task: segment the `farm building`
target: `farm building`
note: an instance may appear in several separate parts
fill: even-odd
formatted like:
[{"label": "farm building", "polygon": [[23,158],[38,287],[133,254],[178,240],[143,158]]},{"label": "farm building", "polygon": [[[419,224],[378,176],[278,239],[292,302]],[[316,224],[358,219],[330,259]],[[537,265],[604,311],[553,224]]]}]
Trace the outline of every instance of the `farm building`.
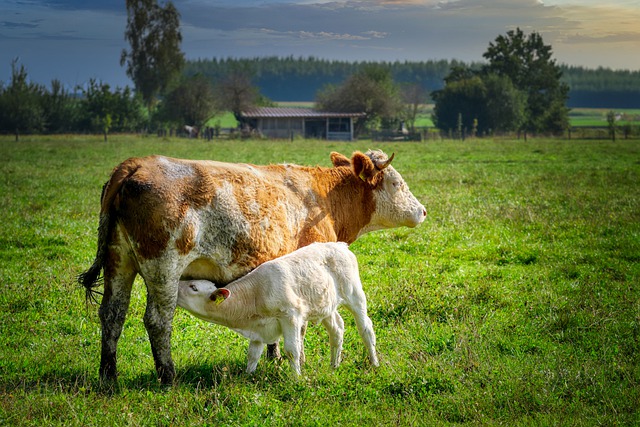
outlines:
[{"label": "farm building", "polygon": [[354,140],[354,119],[364,116],[364,113],[352,113],[322,112],[307,108],[259,107],[240,113],[252,129],[256,129],[263,135],[270,138],[279,138],[286,139],[296,137],[336,140]]}]

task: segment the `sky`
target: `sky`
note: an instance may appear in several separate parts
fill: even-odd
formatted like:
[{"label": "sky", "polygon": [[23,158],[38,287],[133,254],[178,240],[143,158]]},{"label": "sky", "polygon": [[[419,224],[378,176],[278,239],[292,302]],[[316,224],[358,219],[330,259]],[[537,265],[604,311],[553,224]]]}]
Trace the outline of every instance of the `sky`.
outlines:
[{"label": "sky", "polygon": [[[552,49],[554,58],[559,64],[640,71],[640,0],[365,0],[172,0],[181,15],[182,49],[187,59],[274,56],[313,57],[332,60],[415,61],[455,59],[467,62],[483,60],[482,55],[497,37],[518,27],[526,33],[537,32]],[[116,87],[133,86],[119,62],[121,51],[129,47],[124,37],[127,18],[124,0],[0,0],[0,81],[6,84],[10,81],[12,61],[17,58],[19,65],[24,65],[31,81],[49,86],[53,79],[59,80],[69,88],[85,84],[92,78]]]}]

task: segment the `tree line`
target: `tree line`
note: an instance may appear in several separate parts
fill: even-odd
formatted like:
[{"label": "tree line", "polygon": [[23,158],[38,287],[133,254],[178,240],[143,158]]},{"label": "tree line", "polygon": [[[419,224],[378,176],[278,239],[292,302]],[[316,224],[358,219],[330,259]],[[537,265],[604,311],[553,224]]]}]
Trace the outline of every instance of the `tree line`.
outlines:
[{"label": "tree line", "polygon": [[129,87],[112,89],[108,84],[91,79],[85,87],[78,87],[75,92],[69,92],[59,80],[53,80],[49,88],[29,81],[26,68],[15,60],[12,63],[11,81],[6,85],[0,83],[0,133],[14,134],[17,141],[22,133],[68,133],[72,132],[89,133],[102,133],[106,136],[109,131],[122,132],[137,131],[146,121],[148,115],[139,99]]},{"label": "tree line", "polygon": [[[319,90],[327,84],[337,84],[366,67],[376,65],[387,68],[396,82],[418,84],[429,93],[444,88],[444,79],[453,68],[463,67],[480,69],[486,62],[466,62],[455,60],[400,61],[389,62],[380,61],[344,61],[330,60],[311,57],[306,58],[284,57],[226,58],[199,59],[187,61],[184,70],[185,75],[202,75],[214,81],[234,70],[243,70],[253,76],[255,84],[267,98],[277,101],[312,101]],[[561,81],[569,86],[568,107],[621,108],[640,108],[640,71],[618,70],[603,68],[592,69],[560,64],[559,69],[562,74]]]}]

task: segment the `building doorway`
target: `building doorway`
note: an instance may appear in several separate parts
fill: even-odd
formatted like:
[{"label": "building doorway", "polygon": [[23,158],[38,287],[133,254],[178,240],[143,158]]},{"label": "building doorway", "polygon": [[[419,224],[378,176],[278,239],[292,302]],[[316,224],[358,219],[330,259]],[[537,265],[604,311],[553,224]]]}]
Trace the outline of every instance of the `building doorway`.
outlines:
[{"label": "building doorway", "polygon": [[326,120],[311,119],[307,119],[305,122],[305,138],[316,139],[326,139]]}]

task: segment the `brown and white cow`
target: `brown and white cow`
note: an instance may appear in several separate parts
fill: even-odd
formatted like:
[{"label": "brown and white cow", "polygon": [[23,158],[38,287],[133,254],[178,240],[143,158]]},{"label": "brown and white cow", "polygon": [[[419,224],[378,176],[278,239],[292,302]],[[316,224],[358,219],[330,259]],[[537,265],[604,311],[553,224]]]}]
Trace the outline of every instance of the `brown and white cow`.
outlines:
[{"label": "brown and white cow", "polygon": [[342,241],[350,243],[368,231],[402,226],[415,227],[426,218],[426,210],[412,194],[401,176],[390,164],[391,160],[382,151],[369,151],[365,154],[356,151],[350,159],[336,152],[331,153],[333,168],[284,165],[262,166],[205,161],[182,160],[158,156],[128,159],[115,168],[102,193],[97,252],[94,264],[78,278],[90,298],[102,270],[105,288],[99,311],[102,329],[102,344],[100,374],[103,379],[116,378],[116,350],[129,304],[133,280],[139,273],[147,286],[147,305],[144,318],[158,374],[163,383],[171,383],[175,375],[170,346],[172,323],[180,279],[205,279],[224,285],[245,274],[261,264],[314,242]]}]

